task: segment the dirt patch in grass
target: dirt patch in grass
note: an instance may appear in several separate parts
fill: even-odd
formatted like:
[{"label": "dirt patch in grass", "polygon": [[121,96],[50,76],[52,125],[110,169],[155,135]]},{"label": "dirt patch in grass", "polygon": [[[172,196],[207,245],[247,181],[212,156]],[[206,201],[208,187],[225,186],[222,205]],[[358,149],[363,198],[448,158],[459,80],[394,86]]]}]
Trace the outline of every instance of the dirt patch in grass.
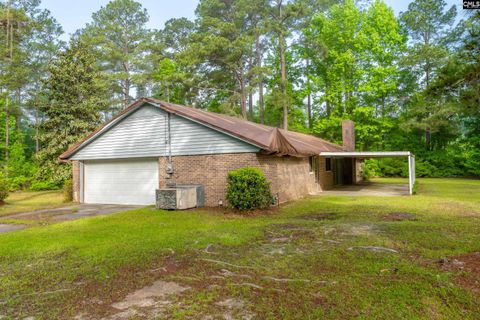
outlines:
[{"label": "dirt patch in grass", "polygon": [[[222,207],[207,207],[201,208],[201,210],[210,213],[222,214],[226,215],[237,216],[242,216],[255,217],[265,215],[271,215],[279,213],[281,207],[277,206],[271,206],[268,208],[261,209],[241,210],[236,209],[227,207]],[[199,210],[197,209],[191,209],[194,210]]]},{"label": "dirt patch in grass", "polygon": [[300,216],[299,218],[307,220],[316,221],[331,220],[335,220],[339,218],[337,213],[312,213],[314,214],[309,214]]},{"label": "dirt patch in grass", "polygon": [[480,252],[475,252],[453,257],[441,259],[436,262],[437,264],[442,270],[452,272],[457,272],[459,276],[455,277],[457,282],[464,287],[471,289],[476,292],[480,294]]},{"label": "dirt patch in grass", "polygon": [[[113,279],[105,282],[91,281],[85,281],[83,286],[64,299],[64,305],[76,306],[72,309],[82,310],[80,314],[77,314],[77,318],[86,320],[97,319],[104,317],[121,318],[120,313],[127,311],[118,312],[120,308],[115,308],[116,304],[127,301],[132,295],[152,286],[158,281],[164,280],[163,284],[173,284],[173,281],[169,280],[170,276],[177,275],[181,275],[189,270],[193,265],[192,258],[184,256],[180,257],[175,254],[165,257],[161,257],[156,261],[150,263],[146,266],[140,267],[130,266],[121,268]],[[141,302],[153,303],[151,297],[145,296]],[[179,286],[188,288],[180,282],[174,282]],[[141,316],[138,314],[131,314],[130,317]],[[168,306],[158,306],[162,310]]]},{"label": "dirt patch in grass", "polygon": [[383,218],[382,219],[386,221],[413,221],[417,220],[416,216],[415,214],[399,212],[394,212],[396,213],[391,213],[387,215],[383,216]]}]

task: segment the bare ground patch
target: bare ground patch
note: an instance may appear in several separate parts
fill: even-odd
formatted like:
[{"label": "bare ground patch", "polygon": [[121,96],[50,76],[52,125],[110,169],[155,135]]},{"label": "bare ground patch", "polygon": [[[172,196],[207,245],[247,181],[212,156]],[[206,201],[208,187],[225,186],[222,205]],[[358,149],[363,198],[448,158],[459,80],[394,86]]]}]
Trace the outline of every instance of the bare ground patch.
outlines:
[{"label": "bare ground patch", "polygon": [[388,221],[416,221],[417,219],[416,215],[411,213],[399,212],[394,212],[396,213],[391,213],[386,215],[382,217],[383,220]]},{"label": "bare ground patch", "polygon": [[300,219],[302,219],[314,221],[335,220],[339,218],[339,217],[338,213],[312,213],[310,214],[299,216]]},{"label": "bare ground patch", "polygon": [[444,271],[453,272],[457,273],[456,280],[461,286],[468,288],[480,294],[480,252],[476,252],[448,258],[441,259],[435,262],[437,266]]}]

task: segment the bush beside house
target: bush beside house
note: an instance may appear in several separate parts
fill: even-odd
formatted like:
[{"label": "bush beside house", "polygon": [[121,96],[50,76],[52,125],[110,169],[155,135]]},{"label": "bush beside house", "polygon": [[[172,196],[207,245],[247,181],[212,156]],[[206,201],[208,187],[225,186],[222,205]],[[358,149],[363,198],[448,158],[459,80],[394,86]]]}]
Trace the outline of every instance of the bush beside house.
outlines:
[{"label": "bush beside house", "polygon": [[227,190],[227,199],[230,206],[237,209],[244,210],[268,207],[272,201],[272,196],[269,182],[267,180],[262,170],[251,167],[246,167],[231,171],[230,171],[227,178],[228,187]]}]

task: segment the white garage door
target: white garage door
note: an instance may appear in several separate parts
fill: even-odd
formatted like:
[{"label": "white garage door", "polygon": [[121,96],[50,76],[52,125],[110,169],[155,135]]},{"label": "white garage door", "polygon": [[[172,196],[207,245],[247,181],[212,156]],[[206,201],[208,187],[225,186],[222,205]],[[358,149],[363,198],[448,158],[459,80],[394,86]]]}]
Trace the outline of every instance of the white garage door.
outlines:
[{"label": "white garage door", "polygon": [[148,205],[155,203],[155,190],[159,187],[158,178],[158,161],[155,159],[127,159],[123,160],[84,161],[84,203],[117,204]]}]

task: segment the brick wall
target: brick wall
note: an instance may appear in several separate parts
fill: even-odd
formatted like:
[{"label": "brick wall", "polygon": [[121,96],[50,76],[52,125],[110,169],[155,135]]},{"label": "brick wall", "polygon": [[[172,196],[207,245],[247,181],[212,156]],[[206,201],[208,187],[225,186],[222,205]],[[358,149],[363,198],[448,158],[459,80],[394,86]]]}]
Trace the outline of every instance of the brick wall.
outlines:
[{"label": "brick wall", "polygon": [[79,161],[75,160],[73,161],[72,162],[72,175],[73,195],[73,201],[78,202],[80,202],[80,165]]},{"label": "brick wall", "polygon": [[358,183],[363,181],[364,164],[365,164],[363,159],[354,159],[355,167],[355,171],[354,175],[355,175],[354,183]]},{"label": "brick wall", "polygon": [[330,171],[326,171],[326,158],[322,157],[318,157],[319,173],[319,191],[322,191],[327,190],[332,188],[334,184],[334,167],[333,169],[334,163],[334,159],[331,159],[331,162]]},{"label": "brick wall", "polygon": [[[220,200],[225,203],[227,173],[232,170],[247,166],[257,167],[262,169],[270,183],[274,194],[278,194],[281,202],[298,199],[312,192],[318,191],[314,175],[309,173],[309,165],[308,158],[282,157],[252,153],[239,153],[235,154],[196,155],[192,156],[176,156],[172,158],[174,169],[174,173],[173,177],[176,183],[182,184],[193,183],[203,184],[205,188],[206,206],[217,206]],[[159,157],[159,163],[160,187],[165,187],[166,183],[166,175],[165,170],[167,161],[167,157]]]}]

